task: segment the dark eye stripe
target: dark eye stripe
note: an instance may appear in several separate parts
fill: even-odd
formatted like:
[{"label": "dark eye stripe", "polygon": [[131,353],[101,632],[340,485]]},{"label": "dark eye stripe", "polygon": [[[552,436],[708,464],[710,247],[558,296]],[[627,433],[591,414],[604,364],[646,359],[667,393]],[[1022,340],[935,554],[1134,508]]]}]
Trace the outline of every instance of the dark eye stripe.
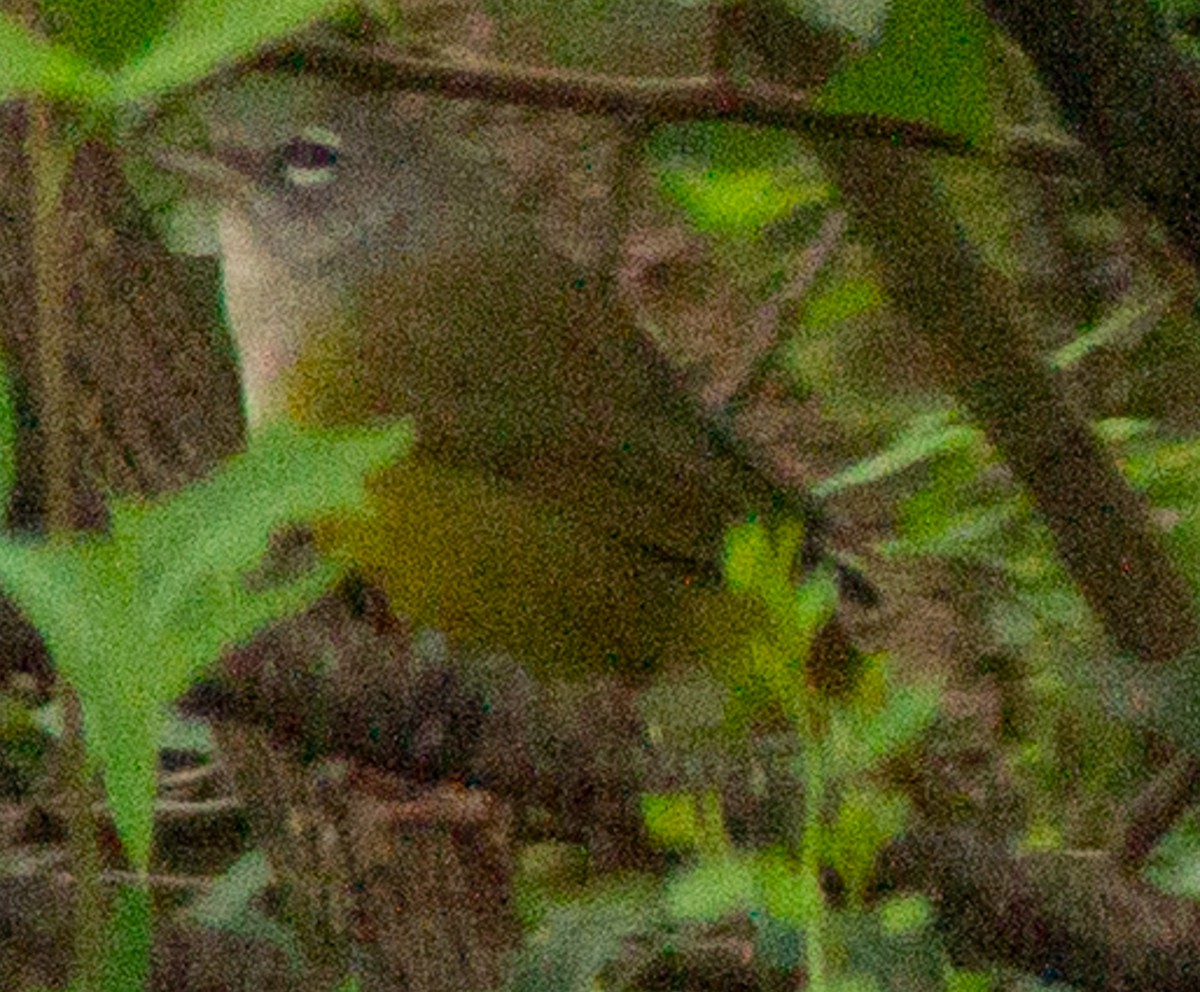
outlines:
[{"label": "dark eye stripe", "polygon": [[285,185],[296,188],[311,188],[325,185],[336,179],[340,157],[341,139],[334,133],[323,128],[308,128],[277,149],[275,167],[278,178]]},{"label": "dark eye stripe", "polygon": [[338,150],[330,146],[297,138],[295,138],[281,149],[281,162],[288,167],[302,169],[315,169],[332,168],[338,164]]}]

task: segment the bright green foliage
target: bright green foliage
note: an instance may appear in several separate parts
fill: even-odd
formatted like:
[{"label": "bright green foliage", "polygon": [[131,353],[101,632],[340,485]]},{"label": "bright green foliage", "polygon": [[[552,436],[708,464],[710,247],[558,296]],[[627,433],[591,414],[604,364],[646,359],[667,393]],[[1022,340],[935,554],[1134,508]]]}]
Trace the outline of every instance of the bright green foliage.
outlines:
[{"label": "bright green foliage", "polygon": [[846,885],[848,895],[854,906],[861,906],[866,902],[867,890],[879,851],[902,833],[907,823],[908,803],[902,795],[885,793],[882,789],[853,786],[840,799],[834,819],[826,837],[823,853]]},{"label": "bright green foliage", "polygon": [[830,573],[820,570],[797,586],[792,577],[803,536],[801,524],[784,520],[771,529],[756,521],[731,529],[726,536],[725,575],[729,588],[765,606],[765,620],[754,629],[739,657],[729,658],[723,673],[738,694],[749,693],[751,699],[764,692],[768,702],[781,706],[794,722],[801,719],[807,689],[803,671],[815,636],[837,607],[837,587]]},{"label": "bright green foliage", "polygon": [[716,922],[735,913],[745,913],[757,904],[759,895],[756,875],[752,859],[740,858],[731,854],[727,857],[702,861],[692,869],[668,880],[665,893],[666,906],[674,918],[686,921]]},{"label": "bright green foliage", "polygon": [[1171,33],[1173,40],[1178,48],[1186,52],[1194,58],[1200,56],[1200,50],[1194,30],[1185,30],[1190,20],[1200,14],[1200,2],[1196,0],[1148,0],[1147,5]]},{"label": "bright green foliage", "polygon": [[975,428],[958,423],[954,412],[947,409],[920,416],[913,420],[905,431],[888,447],[874,456],[858,461],[841,472],[823,480],[811,489],[815,497],[826,498],[855,486],[871,484],[886,479],[942,454],[984,444],[982,434]]},{"label": "bright green foliage", "polygon": [[[804,666],[813,633],[829,618],[837,595],[831,579],[822,575],[797,587],[792,574],[803,535],[799,525],[749,523],[728,533],[724,570],[729,588],[761,608],[765,631],[747,658],[730,661],[726,680],[735,688],[729,707],[742,703],[738,688],[754,680],[762,696],[789,717],[801,749],[795,786],[803,801],[803,841],[754,850],[735,847],[725,826],[719,794],[713,789],[644,795],[642,812],[650,839],[688,862],[642,895],[638,913],[610,889],[568,904],[544,910],[520,960],[513,989],[563,989],[624,988],[621,978],[666,949],[681,947],[713,925],[748,919],[755,929],[755,961],[760,967],[791,971],[804,964],[814,989],[873,988],[906,956],[921,962],[922,973],[941,962],[940,948],[924,929],[920,903],[897,902],[885,922],[871,914],[840,912],[827,905],[821,886],[821,870],[832,866],[846,881],[855,905],[861,905],[880,849],[904,829],[908,807],[903,797],[874,788],[868,775],[884,759],[910,747],[936,714],[937,696],[932,690],[893,690],[878,659],[868,667],[860,689],[845,702],[828,701],[804,682]],[[825,967],[826,959],[853,952],[864,960],[851,966]],[[915,957],[904,943],[915,934],[930,950]],[[651,739],[680,736],[662,727]],[[664,692],[678,691],[674,681]]]},{"label": "bright green foliage", "polygon": [[832,775],[845,776],[865,773],[877,768],[882,761],[901,753],[915,744],[937,715],[940,696],[936,689],[927,687],[900,687],[892,690],[881,708],[863,706],[854,701],[850,705],[837,707],[832,710],[828,742],[828,754]]},{"label": "bright green foliage", "polygon": [[210,926],[229,928],[249,910],[254,899],[261,895],[270,881],[271,871],[264,854],[259,848],[245,854],[212,883],[210,888],[190,906],[189,913],[197,920]]},{"label": "bright green foliage", "polygon": [[939,427],[937,416],[919,422],[881,457],[885,465],[911,465],[930,457],[929,482],[905,501],[901,509],[900,538],[886,545],[889,554],[924,555],[1002,565],[1005,553],[1017,540],[1026,540],[1032,518],[1027,501],[1009,484],[984,482],[998,461],[980,431],[955,425],[951,419]]},{"label": "bright green foliage", "polygon": [[1200,592],[1200,515],[1197,511],[1196,495],[1200,490],[1200,444],[1193,439],[1173,441],[1143,422],[1134,420],[1109,420],[1097,426],[1101,434],[1116,444],[1124,471],[1133,483],[1144,492],[1152,505],[1168,514],[1171,525],[1167,531],[1167,542],[1175,555],[1174,559],[1190,580],[1194,591]]},{"label": "bright green foliage", "polygon": [[885,933],[896,935],[910,934],[921,931],[932,923],[933,910],[928,900],[921,896],[902,896],[885,901],[879,908],[880,921]]},{"label": "bright green foliage", "polygon": [[112,69],[149,47],[178,5],[177,0],[123,0],[115,3],[110,0],[42,0],[40,7],[48,24],[51,38],[101,67]]},{"label": "bright green foliage", "polygon": [[266,4],[250,0],[147,0],[116,4],[103,0],[54,0],[48,11],[56,39],[53,43],[33,35],[8,14],[0,13],[0,99],[31,94],[68,99],[106,111],[150,99],[175,88],[194,83],[215,70],[343,8],[343,0],[275,0]]},{"label": "bright green foliage", "polygon": [[66,47],[53,44],[32,35],[9,15],[0,10],[0,100],[36,92],[51,98],[64,98],[85,101],[99,101],[105,97],[111,85],[106,74]]},{"label": "bright green foliage", "polygon": [[1069,368],[1097,350],[1111,346],[1131,336],[1138,326],[1157,316],[1161,309],[1161,301],[1140,299],[1134,295],[1124,300],[1092,328],[1085,329],[1072,341],[1060,348],[1050,357],[1049,364],[1056,369]]},{"label": "bright green foliage", "polygon": [[649,153],[659,164],[659,186],[669,199],[681,206],[696,229],[718,236],[736,239],[740,245],[760,235],[771,225],[788,220],[804,207],[824,207],[832,200],[833,190],[818,168],[805,157],[792,135],[720,122],[703,122],[660,128],[650,142]]},{"label": "bright green foliage", "polygon": [[986,64],[987,22],[969,0],[893,0],[881,43],[859,61],[849,64],[829,81],[819,94],[819,106],[836,113],[868,113],[935,125],[977,143],[985,139],[991,127],[991,111],[982,67]]},{"label": "bright green foliage", "polygon": [[325,567],[279,586],[251,591],[245,575],[264,558],[270,535],[286,525],[359,505],[364,473],[396,460],[408,442],[407,428],[336,435],[305,434],[283,428],[264,435],[218,474],[172,498],[148,504],[122,503],[113,507],[109,535],[41,545],[7,541],[0,543],[0,582],[41,632],[60,672],[80,695],[90,756],[102,767],[116,827],[132,863],[142,868],[148,864],[157,755],[165,705],[177,698],[226,646],[245,639],[265,623],[302,607],[330,582],[334,572]]},{"label": "bright green foliage", "polygon": [[147,99],[200,79],[217,69],[246,56],[272,41],[295,32],[320,19],[334,14],[344,5],[342,0],[274,0],[266,4],[253,0],[181,0],[171,25],[144,54],[131,52],[134,58],[123,66],[115,78],[114,101],[119,104]]},{"label": "bright green foliage", "polygon": [[943,988],[947,961],[942,948],[928,928],[919,926],[920,910],[918,905],[903,905],[909,900],[888,900],[871,913],[845,912],[837,914],[832,928],[847,960],[846,976],[838,975],[826,986],[831,989],[872,988],[892,990],[932,990]]},{"label": "bright green foliage", "polygon": [[946,992],[992,992],[996,985],[995,979],[990,974],[979,972],[955,969],[947,969],[945,980]]},{"label": "bright green foliage", "polygon": [[1037,257],[1036,249],[1028,244],[1029,236],[1025,223],[1028,217],[1030,196],[1023,187],[1006,179],[1005,175],[972,159],[947,156],[930,160],[929,166],[942,201],[986,266],[1005,278],[1020,283],[1031,269],[1045,262]]},{"label": "bright green foliage", "polygon": [[836,276],[816,287],[803,300],[800,320],[806,328],[826,328],[848,319],[878,310],[883,304],[883,290],[876,279]]},{"label": "bright green foliage", "polygon": [[756,236],[767,224],[787,218],[799,207],[828,203],[832,194],[832,188],[824,181],[788,176],[779,170],[747,169],[725,171],[676,169],[664,172],[660,180],[663,190],[684,208],[697,229],[708,233],[747,237]]},{"label": "bright green foliage", "polygon": [[755,859],[762,898],[762,906],[771,917],[802,930],[823,912],[823,894],[813,878],[803,873],[800,861],[793,853],[776,848],[759,853]]},{"label": "bright green foliage", "polygon": [[791,579],[795,561],[803,540],[802,525],[797,521],[784,521],[774,533],[760,522],[752,521],[731,529],[726,537],[724,577],[729,587],[736,592],[755,595],[768,605],[774,615],[781,615],[787,612],[794,589]]},{"label": "bright green foliage", "polygon": [[1174,896],[1200,901],[1200,821],[1193,813],[1166,836],[1155,849],[1145,873],[1148,880],[1162,891]]},{"label": "bright green foliage", "polygon": [[698,852],[707,857],[715,857],[728,852],[730,845],[725,833],[719,798],[713,791],[698,795],[687,793],[661,794],[647,794],[642,797],[642,815],[651,840],[664,848]]}]

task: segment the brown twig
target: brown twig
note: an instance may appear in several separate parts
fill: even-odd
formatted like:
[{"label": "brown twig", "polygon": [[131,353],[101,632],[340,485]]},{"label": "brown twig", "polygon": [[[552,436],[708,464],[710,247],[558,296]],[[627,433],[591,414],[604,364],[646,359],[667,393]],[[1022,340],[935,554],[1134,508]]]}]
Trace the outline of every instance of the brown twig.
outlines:
[{"label": "brown twig", "polygon": [[823,109],[811,93],[760,81],[735,82],[721,74],[714,77],[629,77],[475,61],[468,65],[402,56],[389,49],[322,43],[321,47],[287,47],[274,50],[255,61],[255,69],[330,76],[353,88],[429,92],[451,99],[468,99],[623,118],[647,125],[706,120],[720,120],[788,129],[811,137],[879,140],[905,147],[976,157],[995,165],[1064,176],[1083,177],[1091,175],[1091,165],[1079,144],[1066,137],[1037,135],[1013,129],[988,146],[975,146],[966,138],[926,124],[877,115],[834,113]]}]

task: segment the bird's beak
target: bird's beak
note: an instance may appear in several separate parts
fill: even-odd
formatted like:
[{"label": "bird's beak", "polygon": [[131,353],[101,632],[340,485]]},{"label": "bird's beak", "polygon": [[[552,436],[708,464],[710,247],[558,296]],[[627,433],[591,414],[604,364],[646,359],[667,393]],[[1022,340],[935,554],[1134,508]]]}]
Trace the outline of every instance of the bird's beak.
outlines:
[{"label": "bird's beak", "polygon": [[259,156],[249,152],[227,149],[215,151],[186,149],[175,146],[161,145],[150,148],[148,155],[151,161],[160,168],[184,179],[200,193],[221,197],[237,196],[251,184],[260,167]]}]

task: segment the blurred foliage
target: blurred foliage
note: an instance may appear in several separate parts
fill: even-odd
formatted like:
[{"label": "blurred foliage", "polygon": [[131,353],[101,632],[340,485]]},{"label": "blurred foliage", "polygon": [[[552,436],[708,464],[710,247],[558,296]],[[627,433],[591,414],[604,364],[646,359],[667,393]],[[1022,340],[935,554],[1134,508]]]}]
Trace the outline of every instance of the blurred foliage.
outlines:
[{"label": "blurred foliage", "polygon": [[[756,680],[757,692],[748,695],[761,707],[776,706],[787,716],[802,752],[791,768],[791,787],[803,796],[803,837],[790,843],[749,849],[732,844],[719,794],[713,790],[644,794],[642,812],[650,841],[673,854],[680,866],[644,895],[639,915],[601,883],[598,893],[581,901],[578,888],[560,912],[544,912],[521,958],[515,988],[529,988],[536,973],[542,989],[624,988],[618,973],[673,947],[678,952],[699,940],[704,927],[749,924],[758,967],[786,972],[806,964],[812,988],[891,987],[901,959],[905,975],[920,964],[922,988],[936,987],[945,964],[938,942],[930,937],[928,906],[910,898],[886,900],[868,912],[868,889],[880,851],[907,825],[910,804],[901,793],[888,791],[872,777],[882,763],[916,744],[939,709],[937,692],[889,686],[885,666],[878,658],[849,699],[831,701],[807,688],[803,671],[813,636],[830,615],[835,594],[826,575],[795,586],[790,573],[801,533],[752,523],[730,531],[724,568],[730,588],[763,604],[774,625],[769,640],[759,643],[731,682],[735,695],[745,697],[744,681]],[[822,869],[833,869],[846,885],[847,908],[835,909],[822,889]],[[823,981],[827,958],[847,962]],[[575,940],[569,945],[565,930],[573,929]],[[555,965],[570,962],[565,975]]]},{"label": "blurred foliage", "polygon": [[1190,899],[1200,901],[1200,819],[1193,811],[1156,848],[1146,872],[1147,878],[1163,892]]},{"label": "blurred foliage", "polygon": [[772,225],[792,217],[801,209],[828,206],[834,192],[813,160],[804,154],[795,138],[787,133],[712,122],[659,127],[648,145],[648,153],[657,164],[660,188],[669,199],[681,207],[697,230],[735,240],[744,251]]},{"label": "blurred foliage", "polygon": [[226,646],[243,641],[270,621],[299,610],[330,584],[334,574],[325,568],[259,591],[248,584],[248,573],[264,559],[271,535],[284,526],[360,505],[364,474],[394,461],[407,443],[407,432],[395,430],[344,436],[307,436],[288,430],[265,434],[217,475],[170,499],[148,504],[114,503],[108,534],[34,544],[8,539],[0,543],[0,584],[40,630],[60,672],[81,696],[90,755],[103,770],[114,819],[129,857],[139,868],[148,865],[152,822],[151,808],[165,707],[179,697]]},{"label": "blurred foliage", "polygon": [[261,908],[260,901],[272,879],[271,868],[262,849],[254,849],[235,861],[212,885],[210,889],[188,907],[188,916],[205,926],[244,936],[280,949],[296,975],[302,972],[303,956],[294,931],[269,915]]},{"label": "blurred foliage", "polygon": [[42,39],[20,26],[12,15],[0,11],[0,98],[34,94],[71,99],[105,112],[148,99],[187,84],[345,6],[340,0],[282,0],[266,5],[240,0],[151,0],[113,5],[102,0],[55,0],[42,10],[50,29],[50,39]]},{"label": "blurred foliage", "polygon": [[911,0],[891,5],[878,48],[838,72],[819,94],[819,106],[836,113],[868,113],[930,123],[979,144],[990,133],[992,116],[984,74],[986,40],[990,26],[976,7],[967,0]]},{"label": "blurred foliage", "polygon": [[[662,954],[700,946],[714,925],[745,924],[755,963],[782,972],[808,964],[813,988],[991,990],[995,976],[952,970],[930,929],[931,905],[915,895],[870,902],[874,859],[915,817],[907,797],[886,778],[890,763],[918,749],[943,707],[940,689],[899,679],[890,659],[873,658],[847,701],[817,700],[805,684],[805,658],[836,597],[834,578],[822,572],[797,587],[791,569],[803,534],[751,524],[729,535],[725,572],[732,588],[766,606],[770,619],[745,656],[728,660],[724,685],[667,686],[647,707],[654,732],[699,749],[736,751],[736,734],[773,711],[788,717],[784,787],[801,823],[769,846],[739,847],[718,789],[699,785],[642,797],[646,830],[673,866],[665,878],[593,879],[583,850],[549,843],[523,850],[517,903],[531,937],[515,966],[512,989],[636,988],[639,971]],[[917,576],[927,564],[945,565],[961,589],[980,590],[986,646],[1011,659],[1032,701],[1006,727],[995,756],[1028,810],[1017,840],[1031,848],[1104,843],[1115,804],[1131,795],[1153,770],[1146,724],[1196,748],[1197,699],[1192,660],[1149,677],[1112,664],[1095,623],[1058,564],[1047,533],[989,444],[935,388],[924,355],[885,303],[875,261],[848,239],[783,321],[776,350],[799,395],[815,394],[861,456],[818,481],[813,494],[833,501],[869,494],[895,527],[873,550]],[[114,505],[110,534],[72,541],[0,544],[0,580],[46,636],[60,671],[81,695],[91,758],[102,769],[120,839],[136,867],[148,864],[157,749],[168,739],[165,709],[225,646],[245,639],[267,620],[296,609],[331,579],[324,569],[253,592],[247,581],[277,526],[357,504],[362,475],[404,448],[404,432],[348,438],[270,437],[216,478],[168,502]],[[964,235],[1028,310],[1032,337],[1163,523],[1175,562],[1200,590],[1200,444],[1144,417],[1196,424],[1196,319],[1156,232],[1091,190],[951,159],[934,169]],[[33,95],[70,101],[84,120],[129,120],[152,102],[345,5],[328,1],[46,0],[44,38],[0,13],[0,98]],[[792,10],[855,41],[854,54],[818,93],[824,109],[927,122],[979,146],[1011,122],[1051,134],[1053,113],[1020,57],[1003,47],[968,0],[793,0]],[[645,145],[663,197],[730,262],[731,277],[770,298],[836,194],[795,135],[709,122],[658,128]],[[699,2],[492,2],[500,50],[540,62],[613,71],[694,73],[704,66],[707,13]],[[193,912],[205,922],[273,943],[299,961],[294,937],[257,908],[267,870],[254,855],[234,865]],[[0,696],[0,776],[20,792],[34,778],[51,736],[23,700]],[[109,967],[137,985],[150,928],[144,891],[129,888],[119,898]],[[1191,820],[1160,846],[1149,876],[1166,891],[1196,899],[1200,828]],[[1198,0],[1153,0],[1181,48],[1198,55]],[[0,496],[11,489],[14,418],[10,403],[0,404]],[[821,869],[834,870],[845,889],[837,906],[823,889]],[[160,190],[164,212],[175,218],[173,190]]]}]

